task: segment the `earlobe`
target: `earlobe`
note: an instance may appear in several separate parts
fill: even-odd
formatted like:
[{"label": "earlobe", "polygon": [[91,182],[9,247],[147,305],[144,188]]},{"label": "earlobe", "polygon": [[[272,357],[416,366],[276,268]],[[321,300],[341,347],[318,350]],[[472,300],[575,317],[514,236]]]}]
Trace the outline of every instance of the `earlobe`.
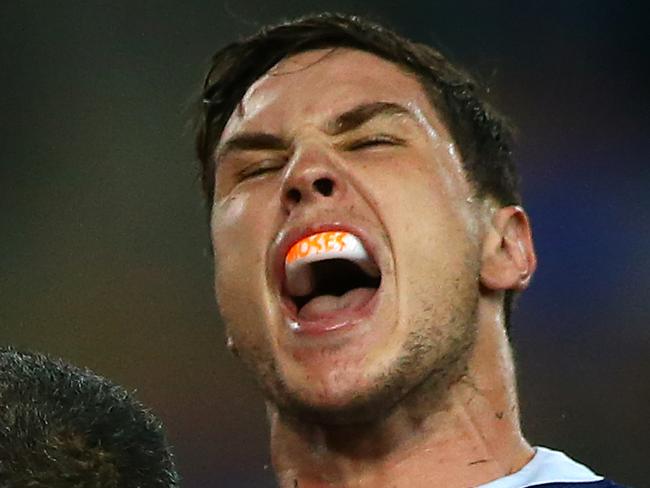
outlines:
[{"label": "earlobe", "polygon": [[480,278],[482,285],[491,290],[522,290],[527,287],[536,268],[536,257],[533,245],[531,228],[528,217],[524,210],[518,206],[509,206],[498,209],[494,214],[491,223],[487,229],[483,244],[482,261]]}]

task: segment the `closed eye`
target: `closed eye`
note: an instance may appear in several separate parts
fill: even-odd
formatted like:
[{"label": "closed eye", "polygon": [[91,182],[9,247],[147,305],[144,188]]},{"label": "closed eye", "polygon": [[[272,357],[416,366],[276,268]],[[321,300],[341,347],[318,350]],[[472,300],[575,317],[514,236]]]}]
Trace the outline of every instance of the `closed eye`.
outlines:
[{"label": "closed eye", "polygon": [[239,172],[238,176],[240,181],[260,176],[280,169],[285,165],[284,161],[272,160],[265,160],[248,166]]},{"label": "closed eye", "polygon": [[353,151],[380,146],[390,146],[403,145],[405,141],[403,139],[392,136],[384,135],[376,135],[373,136],[356,140],[346,145],[345,149],[349,151]]}]

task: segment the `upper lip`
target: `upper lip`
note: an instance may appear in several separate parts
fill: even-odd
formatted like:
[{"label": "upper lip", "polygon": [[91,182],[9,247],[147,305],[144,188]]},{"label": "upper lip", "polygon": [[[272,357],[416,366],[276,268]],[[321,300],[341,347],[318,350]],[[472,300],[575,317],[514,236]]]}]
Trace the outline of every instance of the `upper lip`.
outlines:
[{"label": "upper lip", "polygon": [[331,231],[345,231],[354,235],[360,239],[369,256],[373,259],[381,271],[382,267],[378,254],[378,250],[374,240],[368,231],[361,226],[339,220],[329,220],[331,221],[310,222],[309,224],[293,226],[283,230],[279,233],[270,250],[270,275],[272,282],[273,288],[281,294],[286,294],[285,287],[285,258],[290,248],[297,242],[306,237],[320,232]]}]

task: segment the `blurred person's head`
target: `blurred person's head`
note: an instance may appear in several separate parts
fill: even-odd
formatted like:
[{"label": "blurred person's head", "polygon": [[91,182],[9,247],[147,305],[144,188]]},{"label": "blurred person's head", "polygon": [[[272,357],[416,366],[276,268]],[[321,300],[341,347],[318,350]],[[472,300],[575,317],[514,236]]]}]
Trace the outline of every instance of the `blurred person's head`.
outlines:
[{"label": "blurred person's head", "polygon": [[169,446],[161,423],[150,411],[121,387],[89,371],[41,354],[0,348],[0,486],[8,488],[169,488],[177,486],[178,480]]}]

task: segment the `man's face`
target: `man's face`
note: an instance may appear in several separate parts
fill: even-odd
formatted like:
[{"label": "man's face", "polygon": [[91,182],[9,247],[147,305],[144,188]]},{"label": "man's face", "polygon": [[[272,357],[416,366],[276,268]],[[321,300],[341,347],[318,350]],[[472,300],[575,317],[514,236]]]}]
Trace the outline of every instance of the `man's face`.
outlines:
[{"label": "man's face", "polygon": [[[354,421],[384,412],[425,380],[439,378],[462,362],[473,340],[479,291],[479,225],[468,184],[456,148],[418,81],[392,63],[368,53],[350,49],[309,51],[283,60],[251,86],[227,124],[217,150],[216,186],[211,226],[216,259],[216,295],[227,329],[243,360],[254,370],[268,398],[280,408],[326,421]],[[340,252],[346,247],[362,246],[352,253]],[[287,253],[294,268],[287,270]]]}]

